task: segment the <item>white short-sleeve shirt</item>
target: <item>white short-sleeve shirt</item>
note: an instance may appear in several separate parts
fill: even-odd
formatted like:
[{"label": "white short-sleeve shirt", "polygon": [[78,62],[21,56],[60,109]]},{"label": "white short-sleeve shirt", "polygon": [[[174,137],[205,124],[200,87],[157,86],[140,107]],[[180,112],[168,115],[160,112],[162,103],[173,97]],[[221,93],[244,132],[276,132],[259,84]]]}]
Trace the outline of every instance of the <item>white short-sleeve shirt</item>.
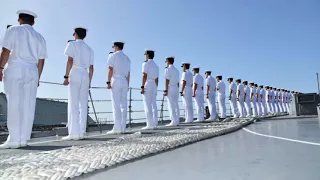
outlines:
[{"label": "white short-sleeve shirt", "polygon": [[216,86],[218,90],[218,94],[225,94],[226,86],[224,82],[223,81],[219,81]]},{"label": "white short-sleeve shirt", "polygon": [[216,83],[215,77],[214,79],[212,76],[208,76],[206,79],[206,85],[209,86],[209,93],[215,93]]},{"label": "white short-sleeve shirt", "polygon": [[193,77],[192,73],[188,70],[186,70],[186,71],[182,73],[181,82],[182,85],[183,81],[186,81],[186,87],[191,87],[193,83]]},{"label": "white short-sleeve shirt", "polygon": [[240,97],[244,97],[244,86],[242,84],[238,84],[237,87],[237,93],[239,90],[240,94]]},{"label": "white short-sleeve shirt", "polygon": [[252,99],[255,100],[256,100],[256,88],[255,87],[251,87],[250,90],[250,98],[251,96],[251,92],[253,94]]},{"label": "white short-sleeve shirt", "polygon": [[179,72],[173,65],[169,65],[165,70],[165,71],[164,75],[165,79],[169,80],[169,86],[176,86],[179,82]]},{"label": "white short-sleeve shirt", "polygon": [[193,83],[196,84],[197,84],[197,90],[202,90],[204,84],[204,80],[202,76],[201,75],[197,73],[193,78]]},{"label": "white short-sleeve shirt", "polygon": [[37,64],[39,59],[46,59],[47,55],[46,42],[42,35],[35,31],[32,26],[27,24],[22,24],[24,25],[18,25],[12,26],[8,28],[4,37],[2,47],[3,47],[9,50],[14,54],[14,58],[12,57],[9,58],[9,62],[15,62],[17,61],[30,63]]},{"label": "white short-sleeve shirt", "polygon": [[129,58],[121,51],[117,51],[109,55],[108,61],[107,64],[108,67],[112,67],[113,69],[113,73],[112,77],[115,78],[126,78],[131,69],[131,62]]},{"label": "white short-sleeve shirt", "polygon": [[[265,89],[260,89],[260,96],[261,98],[259,98],[263,101],[265,101],[266,100],[265,95],[266,97],[266,93]],[[262,96],[263,97],[261,97],[261,96]]]},{"label": "white short-sleeve shirt", "polygon": [[229,91],[230,93],[232,89],[232,95],[236,95],[237,87],[237,86],[233,81],[229,86]]},{"label": "white short-sleeve shirt", "polygon": [[246,99],[249,99],[250,97],[250,89],[247,85],[246,87],[245,85],[244,90],[246,94]]},{"label": "white short-sleeve shirt", "polygon": [[82,40],[75,40],[77,41],[72,41],[68,43],[65,49],[64,54],[69,57],[72,57],[73,59],[73,65],[80,67],[82,67],[86,69],[90,67],[90,66],[94,64],[94,53],[92,49]]},{"label": "white short-sleeve shirt", "polygon": [[159,77],[159,68],[155,62],[153,61],[155,60],[150,59],[149,60],[143,63],[142,68],[142,72],[147,74],[147,80],[154,80]]}]

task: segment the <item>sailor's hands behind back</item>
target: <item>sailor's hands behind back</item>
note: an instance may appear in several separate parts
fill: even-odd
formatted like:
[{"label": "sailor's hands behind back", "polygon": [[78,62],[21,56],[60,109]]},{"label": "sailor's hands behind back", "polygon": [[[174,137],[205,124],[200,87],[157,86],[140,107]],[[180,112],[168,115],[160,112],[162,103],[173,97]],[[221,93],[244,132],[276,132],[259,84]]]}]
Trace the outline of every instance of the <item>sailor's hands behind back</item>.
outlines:
[{"label": "sailor's hands behind back", "polygon": [[68,79],[65,79],[63,83],[63,85],[67,86],[68,84],[69,86],[69,82]]}]

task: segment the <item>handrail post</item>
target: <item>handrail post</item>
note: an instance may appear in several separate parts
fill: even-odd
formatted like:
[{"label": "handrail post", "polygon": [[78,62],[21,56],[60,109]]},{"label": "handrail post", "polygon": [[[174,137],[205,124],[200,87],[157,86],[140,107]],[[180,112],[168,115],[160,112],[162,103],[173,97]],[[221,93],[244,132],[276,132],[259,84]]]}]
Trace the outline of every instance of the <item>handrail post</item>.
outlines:
[{"label": "handrail post", "polygon": [[129,107],[128,105],[129,113],[129,126],[131,129],[132,125],[132,87],[130,87],[129,90]]},{"label": "handrail post", "polygon": [[163,95],[161,103],[161,111],[160,112],[161,124],[163,124],[163,114],[164,100],[165,96]]}]

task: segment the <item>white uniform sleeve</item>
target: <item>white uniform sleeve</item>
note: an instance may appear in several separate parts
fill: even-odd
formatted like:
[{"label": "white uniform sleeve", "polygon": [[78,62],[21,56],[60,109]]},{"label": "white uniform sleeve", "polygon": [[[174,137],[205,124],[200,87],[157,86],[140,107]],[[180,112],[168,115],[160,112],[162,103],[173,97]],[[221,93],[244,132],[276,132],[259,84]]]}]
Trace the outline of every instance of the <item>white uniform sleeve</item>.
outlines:
[{"label": "white uniform sleeve", "polygon": [[94,54],[93,50],[91,50],[91,54],[90,63],[89,61],[90,65],[92,65],[94,64]]},{"label": "white uniform sleeve", "polygon": [[210,78],[206,78],[206,84],[207,86],[211,86],[209,79]]},{"label": "white uniform sleeve", "polygon": [[38,59],[44,59],[48,58],[47,51],[46,42],[44,38],[42,38],[41,50],[39,55]]},{"label": "white uniform sleeve", "polygon": [[128,69],[129,67],[129,73],[131,70],[131,61],[127,56],[128,62],[128,67],[129,65]]},{"label": "white uniform sleeve", "polygon": [[166,68],[164,74],[164,76],[166,80],[170,80],[170,75],[169,70],[170,69]]},{"label": "white uniform sleeve", "polygon": [[114,55],[112,54],[110,55],[109,56],[107,62],[107,67],[114,67],[115,62],[114,61]]},{"label": "white uniform sleeve", "polygon": [[74,58],[75,56],[75,48],[72,42],[69,42],[66,47],[64,53],[66,56]]},{"label": "white uniform sleeve", "polygon": [[219,81],[216,85],[216,88],[219,89],[221,88],[221,83]]},{"label": "white uniform sleeve", "polygon": [[3,47],[11,51],[13,50],[14,46],[15,31],[15,27],[11,27],[9,28],[8,28],[3,39],[3,42],[2,47]]},{"label": "white uniform sleeve", "polygon": [[159,68],[156,64],[156,71],[157,69],[156,78],[160,77],[159,76]]},{"label": "white uniform sleeve", "polygon": [[183,72],[182,75],[181,79],[185,81],[186,81],[186,72]]},{"label": "white uniform sleeve", "polygon": [[142,73],[147,73],[148,68],[147,67],[147,63],[145,61],[142,65]]}]

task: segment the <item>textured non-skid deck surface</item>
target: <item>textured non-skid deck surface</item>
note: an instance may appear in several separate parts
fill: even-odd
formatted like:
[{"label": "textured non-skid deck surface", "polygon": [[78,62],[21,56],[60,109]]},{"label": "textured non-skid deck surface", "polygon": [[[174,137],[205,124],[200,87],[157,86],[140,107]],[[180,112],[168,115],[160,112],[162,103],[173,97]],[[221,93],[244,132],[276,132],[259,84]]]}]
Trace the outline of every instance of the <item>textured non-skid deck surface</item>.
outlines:
[{"label": "textured non-skid deck surface", "polygon": [[[278,121],[274,119],[260,121],[244,128],[244,129],[233,133],[200,142],[168,152],[130,163],[103,172],[86,175],[75,179],[96,180],[102,179],[115,180],[142,180],[146,179],[159,180],[175,180],[179,179],[188,180],[200,179],[244,180],[320,180],[320,124],[317,118],[290,119]],[[313,141],[316,144],[306,144]]]}]

